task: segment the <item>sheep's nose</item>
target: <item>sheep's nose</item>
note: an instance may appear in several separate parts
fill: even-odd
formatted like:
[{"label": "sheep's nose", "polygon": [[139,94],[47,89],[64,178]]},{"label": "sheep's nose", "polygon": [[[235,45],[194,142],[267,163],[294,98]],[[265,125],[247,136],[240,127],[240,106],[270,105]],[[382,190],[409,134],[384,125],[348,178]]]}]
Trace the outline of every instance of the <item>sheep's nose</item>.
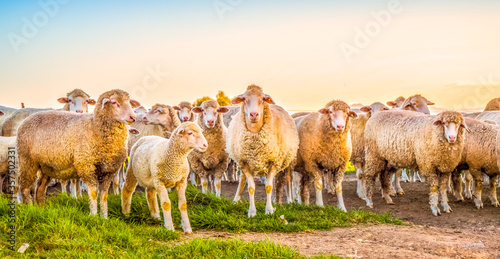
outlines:
[{"label": "sheep's nose", "polygon": [[337,125],[337,130],[344,130],[344,125]]},{"label": "sheep's nose", "polygon": [[256,112],[252,112],[251,114],[250,112],[250,117],[253,118],[257,118],[259,114]]},{"label": "sheep's nose", "polygon": [[455,141],[456,140],[456,136],[449,136],[449,140],[451,141]]},{"label": "sheep's nose", "polygon": [[136,120],[136,116],[130,116],[130,118],[134,123]]},{"label": "sheep's nose", "polygon": [[76,113],[83,113],[83,110],[76,110]]},{"label": "sheep's nose", "polygon": [[143,119],[143,121],[147,121],[148,120],[146,116],[144,116]]},{"label": "sheep's nose", "polygon": [[189,118],[186,116],[184,116],[183,119],[185,121],[187,121]]},{"label": "sheep's nose", "polygon": [[214,120],[208,120],[207,123],[210,124],[214,124]]},{"label": "sheep's nose", "polygon": [[205,143],[201,146],[203,146],[203,148],[207,148],[207,144]]}]

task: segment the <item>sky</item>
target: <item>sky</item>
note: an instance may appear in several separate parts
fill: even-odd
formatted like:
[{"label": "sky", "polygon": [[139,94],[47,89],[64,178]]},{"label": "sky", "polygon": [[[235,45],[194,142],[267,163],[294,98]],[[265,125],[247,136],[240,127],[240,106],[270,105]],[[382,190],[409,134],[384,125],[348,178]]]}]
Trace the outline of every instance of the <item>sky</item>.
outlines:
[{"label": "sky", "polygon": [[280,105],[291,111],[320,109],[331,99],[341,99],[350,104],[359,103],[367,105],[379,101],[384,103],[397,97],[421,94],[436,103],[437,108],[469,111],[482,109],[489,100],[500,95],[500,1],[488,0],[467,1],[457,0],[325,1],[202,0],[184,1],[75,1],[68,0],[10,1],[0,0],[0,105],[19,108],[22,101],[28,107],[59,108],[58,98],[75,88],[81,88],[96,99],[101,93],[114,88],[124,89],[145,106],[161,103],[175,105],[182,101],[193,101],[203,96],[214,96],[222,89],[230,98],[243,93],[248,85],[257,84]]}]

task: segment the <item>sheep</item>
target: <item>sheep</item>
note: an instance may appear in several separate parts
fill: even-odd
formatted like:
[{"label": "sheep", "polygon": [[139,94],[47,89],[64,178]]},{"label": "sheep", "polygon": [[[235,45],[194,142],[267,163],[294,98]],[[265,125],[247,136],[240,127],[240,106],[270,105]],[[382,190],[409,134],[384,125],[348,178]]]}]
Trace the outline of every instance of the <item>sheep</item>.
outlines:
[{"label": "sheep", "polygon": [[293,119],[307,115],[311,113],[312,112],[298,112],[291,115],[291,116]]},{"label": "sheep", "polygon": [[[230,105],[232,106],[225,106],[228,110],[228,112],[224,113],[223,116],[223,121],[226,128],[228,128],[233,116],[240,111],[240,106],[234,105]],[[228,177],[228,180],[233,181],[238,181],[238,172],[240,171],[237,165],[234,161],[234,160],[230,159],[227,172]],[[193,176],[192,181],[193,185],[197,185],[194,181],[194,177]]]},{"label": "sheep", "polygon": [[69,92],[68,92],[66,97],[57,98],[59,103],[63,103],[65,104],[63,108],[63,110],[68,111],[70,111],[78,113],[88,113],[88,105],[95,105],[96,101],[95,100],[90,98],[90,95],[89,95],[82,90],[80,89],[75,89]]},{"label": "sheep", "polygon": [[402,96],[397,97],[394,101],[388,101],[386,104],[392,108],[394,109],[395,108],[401,108],[403,103],[404,103],[406,99]]},{"label": "sheep", "polygon": [[2,116],[0,116],[0,129],[2,128],[3,124],[8,117],[13,113],[19,109],[4,106],[0,106],[0,111],[2,111]]},{"label": "sheep", "polygon": [[[402,167],[421,171],[430,184],[430,202],[432,214],[436,216],[441,213],[438,207],[438,184],[443,210],[448,213],[452,211],[448,203],[446,185],[451,173],[459,164],[464,144],[464,130],[469,131],[461,114],[457,112],[449,111],[442,112],[434,116],[430,116],[411,111],[388,111],[376,114],[368,120],[365,130],[365,147],[367,168],[366,173],[367,177],[366,184],[366,203],[367,207],[373,207],[372,197],[375,178],[381,173],[385,176]],[[388,193],[389,189],[388,181],[381,181],[385,200],[389,204],[394,204]]]},{"label": "sheep", "polygon": [[209,100],[204,102],[198,107],[194,107],[191,111],[198,114],[196,123],[203,130],[203,134],[208,143],[208,149],[204,152],[200,152],[194,151],[189,154],[188,159],[192,171],[201,178],[202,190],[205,194],[208,186],[207,176],[213,177],[216,196],[220,198],[221,192],[221,179],[228,167],[229,159],[229,155],[225,152],[226,142],[227,130],[223,123],[223,114],[230,110],[225,107],[219,107],[217,101]]},{"label": "sheep", "polygon": [[306,115],[296,124],[299,136],[299,146],[295,171],[299,172],[302,176],[301,185],[301,199],[305,204],[309,204],[309,185],[313,180],[316,191],[316,204],[323,207],[322,190],[323,186],[322,177],[325,173],[332,174],[333,178],[329,183],[332,189],[336,190],[339,210],[347,211],[343,202],[342,187],[342,183],[346,167],[351,155],[352,146],[350,133],[351,125],[351,120],[358,117],[354,111],[351,111],[349,105],[340,100],[333,100],[328,103],[321,109],[317,112]]},{"label": "sheep", "polygon": [[177,110],[178,116],[181,122],[192,121],[192,122],[195,121],[195,117],[191,110],[193,108],[191,103],[184,101],[183,101],[177,106],[173,106],[174,109]]},{"label": "sheep", "polygon": [[2,136],[8,137],[12,136],[16,136],[19,127],[26,118],[31,115],[42,111],[47,111],[52,109],[27,108],[23,108],[15,111],[9,116],[6,118],[2,126]]},{"label": "sheep", "polygon": [[350,161],[355,168],[356,172],[357,179],[357,193],[358,197],[364,199],[365,196],[364,191],[365,181],[363,180],[364,176],[365,166],[364,136],[364,132],[366,123],[370,118],[372,116],[379,112],[389,110],[389,108],[380,102],[376,102],[368,106],[364,106],[360,108],[360,111],[365,113],[358,116],[357,120],[352,120],[351,132],[352,150],[351,154]]},{"label": "sheep", "polygon": [[132,194],[138,184],[146,188],[146,195],[152,218],[160,218],[156,193],[159,192],[164,218],[164,226],[170,230],[174,230],[171,214],[171,203],[168,194],[167,188],[176,187],[178,193],[179,203],[179,209],[181,213],[182,227],[185,233],[190,233],[192,232],[187,212],[187,207],[185,193],[189,171],[189,166],[187,157],[193,149],[202,152],[206,151],[208,144],[202,133],[201,128],[195,123],[187,121],[183,123],[174,130],[170,139],[166,139],[158,136],[147,136],[143,137],[132,147],[130,160],[130,164],[127,170],[127,174],[121,197],[122,207],[122,213],[127,216],[130,212]]},{"label": "sheep", "polygon": [[[488,102],[483,112],[492,111],[500,111],[500,98],[494,98]],[[475,118],[476,118],[483,113],[481,112],[475,112],[471,113],[462,113],[464,117]]]},{"label": "sheep", "polygon": [[97,188],[99,188],[101,209],[100,214],[103,218],[107,218],[107,198],[109,186],[114,175],[126,159],[126,141],[128,133],[127,123],[132,124],[136,117],[132,108],[140,105],[137,101],[130,99],[129,94],[124,91],[116,89],[103,93],[99,98],[93,114],[81,114],[62,111],[47,111],[34,114],[25,120],[19,128],[17,144],[20,167],[20,180],[23,202],[31,203],[30,187],[36,179],[37,171],[40,170],[42,176],[39,180],[37,190],[35,194],[35,201],[40,204],[44,204],[47,184],[51,178],[62,179],[80,178],[88,188],[90,213],[93,215],[97,214]]},{"label": "sheep", "polygon": [[224,113],[223,116],[224,125],[227,127],[229,127],[230,122],[232,121],[233,116],[239,112],[240,110],[240,106],[225,106],[228,110],[228,112]]},{"label": "sheep", "polygon": [[454,171],[452,175],[454,193],[457,201],[463,201],[462,192],[462,186],[460,177],[462,170],[468,170],[474,179],[475,185],[475,189],[474,193],[475,199],[475,205],[478,209],[483,207],[481,196],[481,192],[483,180],[483,173],[490,177],[490,198],[492,205],[496,207],[500,206],[496,193],[496,180],[500,172],[497,162],[497,136],[500,132],[498,126],[483,122],[470,118],[465,118],[465,122],[467,126],[472,132],[465,134],[465,142],[460,163]]},{"label": "sheep", "polygon": [[[245,93],[236,97],[232,100],[232,104],[241,104],[240,112],[234,115],[228,129],[228,135],[226,144],[226,148],[231,158],[235,161],[242,171],[238,188],[234,200],[235,202],[239,201],[245,182],[247,180],[250,204],[248,212],[248,217],[252,217],[256,215],[255,201],[254,198],[255,187],[254,176],[266,176],[266,214],[270,214],[274,213],[274,209],[272,205],[272,198],[273,180],[277,173],[288,168],[296,156],[299,142],[297,131],[292,118],[283,108],[275,104],[271,97],[263,92],[261,87],[254,85],[249,85]],[[277,186],[277,198],[281,190]]]},{"label": "sheep", "polygon": [[[10,177],[8,173],[13,171],[12,169],[16,170],[18,165],[17,160],[15,149],[16,137],[6,137],[0,136],[0,193],[2,192],[3,188],[4,177],[9,177],[9,182],[14,180],[13,190],[10,186],[8,192],[14,198],[18,188],[17,184],[17,174],[10,174]],[[15,163],[14,165],[9,161],[14,161]],[[1,110],[0,114],[4,114]],[[14,156],[14,159],[11,157]]]},{"label": "sheep", "polygon": [[[62,107],[64,111],[69,111],[79,113],[88,113],[88,105],[95,105],[96,101],[90,98],[90,96],[82,90],[77,88],[67,93],[66,97],[62,97],[57,99],[59,103],[66,104]],[[71,179],[71,186],[70,184],[71,196],[74,197],[81,196],[81,192],[80,188],[81,182],[79,179]],[[62,192],[66,194],[67,188],[68,180],[60,180]]]}]

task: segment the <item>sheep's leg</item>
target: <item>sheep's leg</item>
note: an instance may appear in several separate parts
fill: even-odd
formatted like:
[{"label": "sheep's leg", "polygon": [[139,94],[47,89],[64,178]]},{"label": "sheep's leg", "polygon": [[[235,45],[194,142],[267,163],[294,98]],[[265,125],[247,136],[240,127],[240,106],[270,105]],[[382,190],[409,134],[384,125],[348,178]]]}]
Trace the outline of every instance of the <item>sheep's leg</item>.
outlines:
[{"label": "sheep's leg", "polygon": [[118,170],[117,172],[113,178],[112,184],[113,186],[113,193],[115,194],[119,194],[120,192],[119,184],[120,180],[120,173]]},{"label": "sheep's leg", "polygon": [[36,203],[40,205],[42,205],[45,203],[46,195],[47,188],[50,181],[50,177],[46,175],[42,174],[42,176],[38,179],[37,184],[36,193],[35,198],[36,196]]},{"label": "sheep's leg", "polygon": [[37,177],[38,168],[38,164],[34,163],[29,159],[19,155],[19,160],[20,168],[19,172],[20,178],[20,185],[22,200],[24,203],[32,204],[33,198],[31,195],[31,188]]},{"label": "sheep's leg", "polygon": [[394,203],[392,200],[391,195],[392,191],[394,191],[391,180],[392,176],[394,173],[394,171],[385,169],[386,170],[383,170],[380,176],[382,192],[383,198],[385,199],[386,203],[390,205],[394,205]]},{"label": "sheep's leg", "polygon": [[447,189],[448,193],[452,193],[454,192],[452,180],[452,178],[451,180],[452,176],[450,173],[449,178],[447,184]]},{"label": "sheep's leg", "polygon": [[470,199],[472,199],[472,176],[469,170],[465,170],[467,171],[464,171],[465,185],[465,190],[464,192],[465,198]]},{"label": "sheep's leg", "polygon": [[124,185],[123,186],[121,197],[122,207],[122,213],[127,216],[130,212],[131,208],[131,203],[132,195],[136,188],[138,181],[134,174],[132,170],[132,166],[127,169],[127,173]]},{"label": "sheep's leg", "polygon": [[67,186],[69,181],[67,180],[59,180],[59,181],[61,185],[61,192],[63,193],[67,193]]},{"label": "sheep's leg", "polygon": [[[254,196],[255,188],[255,184],[254,179],[248,167],[244,167],[246,168],[242,168],[245,175],[248,187],[249,199],[249,204],[248,217],[252,217],[256,215],[256,210]],[[267,209],[267,204],[266,206],[266,211]],[[268,199],[270,199],[270,194],[269,197]]]},{"label": "sheep's leg", "polygon": [[282,198],[283,194],[284,184],[285,186],[286,171],[282,171],[277,174],[275,178],[275,189],[274,187],[275,193],[275,199],[276,199],[278,204],[282,204],[283,200]]},{"label": "sheep's leg", "polygon": [[221,197],[221,184],[222,180],[220,176],[214,176],[214,180],[215,190],[216,197]]},{"label": "sheep's leg", "polygon": [[273,214],[275,210],[272,205],[272,192],[274,183],[274,179],[277,173],[276,168],[275,166],[272,166],[267,177],[266,182],[266,187],[265,185],[266,193],[266,197],[267,197],[265,213],[268,214]]},{"label": "sheep's leg", "polygon": [[77,188],[76,190],[77,179],[70,179],[70,189],[71,197],[76,198],[77,196]]},{"label": "sheep's leg", "polygon": [[187,210],[187,202],[185,194],[186,189],[187,185],[187,177],[180,182],[178,183],[176,187],[178,194],[178,204],[181,215],[181,223],[184,233],[188,234],[192,233],[192,231],[189,220]]},{"label": "sheep's leg", "polygon": [[396,171],[394,185],[397,195],[403,195],[405,194],[403,189],[402,188],[400,184],[401,180],[402,172],[403,174],[403,169],[399,169]]},{"label": "sheep's leg", "polygon": [[447,213],[453,212],[452,211],[452,210],[448,203],[447,190],[447,186],[448,188],[450,178],[450,174],[447,174],[443,173],[440,175],[439,184],[439,189],[441,200],[441,206],[443,207],[443,211]]},{"label": "sheep's leg", "polygon": [[425,182],[425,178],[421,178],[420,174],[417,170],[416,172],[415,170],[414,175],[415,182]]},{"label": "sheep's leg", "polygon": [[292,168],[290,167],[288,167],[285,171],[286,188],[287,192],[287,203],[292,203],[294,199],[293,199],[292,174]]},{"label": "sheep's leg", "polygon": [[[174,227],[171,214],[171,202],[168,195],[168,191],[167,190],[163,184],[156,184],[155,189],[159,192],[161,205],[164,217],[164,227],[170,230],[175,231]],[[129,172],[126,174],[130,174],[130,170]]]},{"label": "sheep's leg", "polygon": [[117,171],[115,174],[111,173],[105,174],[102,178],[98,185],[99,189],[100,199],[100,216],[103,218],[107,218],[108,214],[108,208],[107,203],[108,193],[111,183],[117,173]]},{"label": "sheep's leg", "polygon": [[76,180],[75,187],[77,197],[81,197],[82,195],[82,189],[81,187],[82,183],[80,179],[79,178]]},{"label": "sheep's leg", "polygon": [[409,177],[406,169],[401,169],[401,181],[408,182],[409,182]]},{"label": "sheep's leg", "polygon": [[472,175],[474,180],[474,184],[475,188],[474,187],[474,192],[475,200],[474,198],[475,205],[478,209],[483,208],[483,203],[481,198],[483,181],[483,176],[482,172],[478,170],[474,170],[470,169]]},{"label": "sheep's leg", "polygon": [[490,188],[490,198],[491,202],[494,207],[499,207],[500,205],[497,198],[496,186],[497,178],[498,180],[498,175],[494,175],[496,176],[492,176],[489,180]]},{"label": "sheep's leg", "polygon": [[365,199],[364,179],[364,165],[363,167],[362,163],[356,162],[358,163],[354,163],[355,171],[356,171],[357,183],[357,194],[359,198],[364,199]]},{"label": "sheep's leg", "polygon": [[296,201],[300,204],[302,201],[301,202],[300,190],[300,186],[302,178],[302,175],[299,173],[295,171],[292,174],[292,186],[293,192],[292,196],[294,201]]},{"label": "sheep's leg", "polygon": [[439,179],[436,173],[437,172],[434,172],[429,174],[428,180],[430,185],[429,202],[432,213],[435,217],[441,214],[440,210],[438,206],[439,198],[438,189]]},{"label": "sheep's leg", "polygon": [[333,192],[335,189],[331,187],[329,183],[330,183],[330,178],[331,178],[329,173],[324,173],[323,175],[322,173],[323,181],[323,185],[326,190],[326,192],[330,194],[334,194]]},{"label": "sheep's leg", "polygon": [[336,190],[335,191],[337,196],[338,202],[338,208],[345,212],[347,212],[347,211],[344,204],[342,189],[342,183],[344,176],[345,168],[340,170],[339,170],[332,175],[333,181],[330,182],[331,188]]},{"label": "sheep's leg", "polygon": [[464,199],[462,195],[463,190],[462,189],[462,181],[460,176],[462,171],[455,169],[452,174],[452,178],[454,194],[457,201],[462,202],[464,201]]},{"label": "sheep's leg", "polygon": [[191,172],[190,175],[190,181],[192,185],[197,186],[195,173],[193,172]]},{"label": "sheep's leg", "polygon": [[203,193],[207,193],[208,191],[208,180],[206,176],[204,174],[203,176],[199,176],[201,180],[202,192]]},{"label": "sheep's leg", "polygon": [[321,206],[323,206],[323,202],[322,189],[323,188],[322,175],[323,173],[320,171],[315,173],[314,176],[314,184],[316,192],[316,205]]},{"label": "sheep's leg", "polygon": [[238,187],[233,202],[237,202],[240,201],[242,192],[243,192],[244,187],[246,183],[246,176],[243,174],[241,174],[241,178],[240,176]]},{"label": "sheep's leg", "polygon": [[151,188],[147,187],[145,191],[146,191],[146,196],[148,205],[151,215],[152,218],[158,219],[162,218],[160,216],[158,204],[156,194],[156,190],[153,188]]}]

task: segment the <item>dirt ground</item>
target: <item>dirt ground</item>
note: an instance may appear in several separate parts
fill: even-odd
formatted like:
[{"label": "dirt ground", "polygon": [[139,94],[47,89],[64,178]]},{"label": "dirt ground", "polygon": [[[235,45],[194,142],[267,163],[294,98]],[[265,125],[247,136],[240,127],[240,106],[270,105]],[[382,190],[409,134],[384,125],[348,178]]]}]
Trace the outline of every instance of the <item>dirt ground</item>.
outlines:
[{"label": "dirt ground", "polygon": [[[361,225],[349,228],[336,228],[330,231],[316,231],[304,233],[256,233],[236,234],[205,231],[196,231],[194,237],[235,237],[250,241],[269,239],[277,243],[297,248],[302,255],[332,254],[355,258],[384,258],[388,257],[401,258],[500,258],[500,208],[496,208],[491,205],[483,189],[484,209],[477,210],[470,199],[464,203],[454,202],[450,194],[450,202],[453,212],[436,217],[431,214],[428,202],[429,187],[424,183],[401,183],[406,194],[392,198],[396,205],[386,205],[380,194],[374,195],[374,209],[366,209],[364,201],[358,198],[356,194],[356,182],[354,176],[346,176],[343,186],[346,209],[362,209],[380,213],[390,212],[394,216],[408,222],[411,226],[379,225]],[[224,183],[222,188],[224,197],[233,198],[237,187],[237,183]],[[265,200],[265,186],[256,180],[256,200]],[[338,204],[336,196],[323,192],[324,203],[334,205]],[[248,193],[245,191],[241,198],[248,199]],[[311,192],[311,202],[315,201],[314,192]]]}]

